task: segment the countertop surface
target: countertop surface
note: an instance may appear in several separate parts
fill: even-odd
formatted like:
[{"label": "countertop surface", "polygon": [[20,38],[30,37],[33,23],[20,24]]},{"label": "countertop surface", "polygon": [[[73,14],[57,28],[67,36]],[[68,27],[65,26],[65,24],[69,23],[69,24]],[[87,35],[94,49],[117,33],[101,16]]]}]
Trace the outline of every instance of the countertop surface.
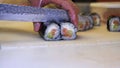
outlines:
[{"label": "countertop surface", "polygon": [[44,41],[39,35],[39,34],[33,31],[33,27],[32,23],[8,21],[0,21],[0,68],[120,68],[120,33],[118,32],[108,32],[105,24],[100,25],[102,26],[95,27],[91,30],[86,31],[77,33],[78,37],[76,40],[62,41]]}]

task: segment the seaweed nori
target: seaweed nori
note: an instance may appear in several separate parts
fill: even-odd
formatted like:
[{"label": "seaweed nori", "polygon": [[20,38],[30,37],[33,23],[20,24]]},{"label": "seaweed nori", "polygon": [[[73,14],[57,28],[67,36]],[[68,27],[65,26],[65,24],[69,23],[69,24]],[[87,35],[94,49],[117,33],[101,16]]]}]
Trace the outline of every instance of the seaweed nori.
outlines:
[{"label": "seaweed nori", "polygon": [[41,27],[39,31],[39,35],[44,39],[45,30],[47,29],[47,25],[43,24],[44,23],[41,23]]}]

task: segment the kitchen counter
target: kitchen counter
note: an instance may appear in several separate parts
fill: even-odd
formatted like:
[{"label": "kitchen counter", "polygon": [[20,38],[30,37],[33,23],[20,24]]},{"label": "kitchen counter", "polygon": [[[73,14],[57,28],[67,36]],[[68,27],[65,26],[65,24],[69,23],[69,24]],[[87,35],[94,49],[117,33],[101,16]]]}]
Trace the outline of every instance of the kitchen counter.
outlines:
[{"label": "kitchen counter", "polygon": [[108,32],[105,24],[100,25],[102,26],[96,27],[95,27],[91,30],[90,30],[83,32],[79,32],[77,33],[78,37],[76,40],[62,41],[44,41],[37,33],[33,31],[33,27],[32,23],[9,21],[0,21],[0,68],[120,68],[120,32]]}]

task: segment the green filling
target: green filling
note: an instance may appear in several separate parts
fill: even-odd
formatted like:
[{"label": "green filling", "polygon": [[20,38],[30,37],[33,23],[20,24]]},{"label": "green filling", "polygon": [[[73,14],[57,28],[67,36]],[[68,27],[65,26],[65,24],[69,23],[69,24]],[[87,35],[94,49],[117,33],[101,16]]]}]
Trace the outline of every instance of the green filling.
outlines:
[{"label": "green filling", "polygon": [[118,29],[118,25],[114,25],[113,28],[113,29],[117,30]]},{"label": "green filling", "polygon": [[70,30],[68,30],[68,34],[72,35],[72,31]]},{"label": "green filling", "polygon": [[47,37],[51,39],[55,36],[52,35],[52,33],[48,33]]},{"label": "green filling", "polygon": [[73,33],[71,30],[68,30],[68,36],[71,37],[72,37]]}]

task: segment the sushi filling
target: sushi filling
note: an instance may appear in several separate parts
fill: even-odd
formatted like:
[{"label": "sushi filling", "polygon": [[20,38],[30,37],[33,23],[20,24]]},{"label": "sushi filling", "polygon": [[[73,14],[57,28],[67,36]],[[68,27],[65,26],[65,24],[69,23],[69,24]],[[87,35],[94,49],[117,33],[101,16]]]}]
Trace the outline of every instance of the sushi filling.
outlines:
[{"label": "sushi filling", "polygon": [[65,40],[71,40],[76,38],[77,27],[76,29],[75,26],[73,24],[69,23],[62,23],[61,26],[61,38]]},{"label": "sushi filling", "polygon": [[44,39],[49,40],[59,40],[60,38],[59,37],[60,33],[60,29],[58,25],[54,23],[53,23],[48,26],[47,27],[47,28],[45,32]]},{"label": "sushi filling", "polygon": [[62,32],[64,33],[62,35],[65,37],[71,38],[73,34],[72,30],[66,29],[68,28],[63,28]]},{"label": "sushi filling", "polygon": [[53,39],[55,36],[57,30],[56,29],[52,29],[48,34],[47,36],[48,38]]}]

